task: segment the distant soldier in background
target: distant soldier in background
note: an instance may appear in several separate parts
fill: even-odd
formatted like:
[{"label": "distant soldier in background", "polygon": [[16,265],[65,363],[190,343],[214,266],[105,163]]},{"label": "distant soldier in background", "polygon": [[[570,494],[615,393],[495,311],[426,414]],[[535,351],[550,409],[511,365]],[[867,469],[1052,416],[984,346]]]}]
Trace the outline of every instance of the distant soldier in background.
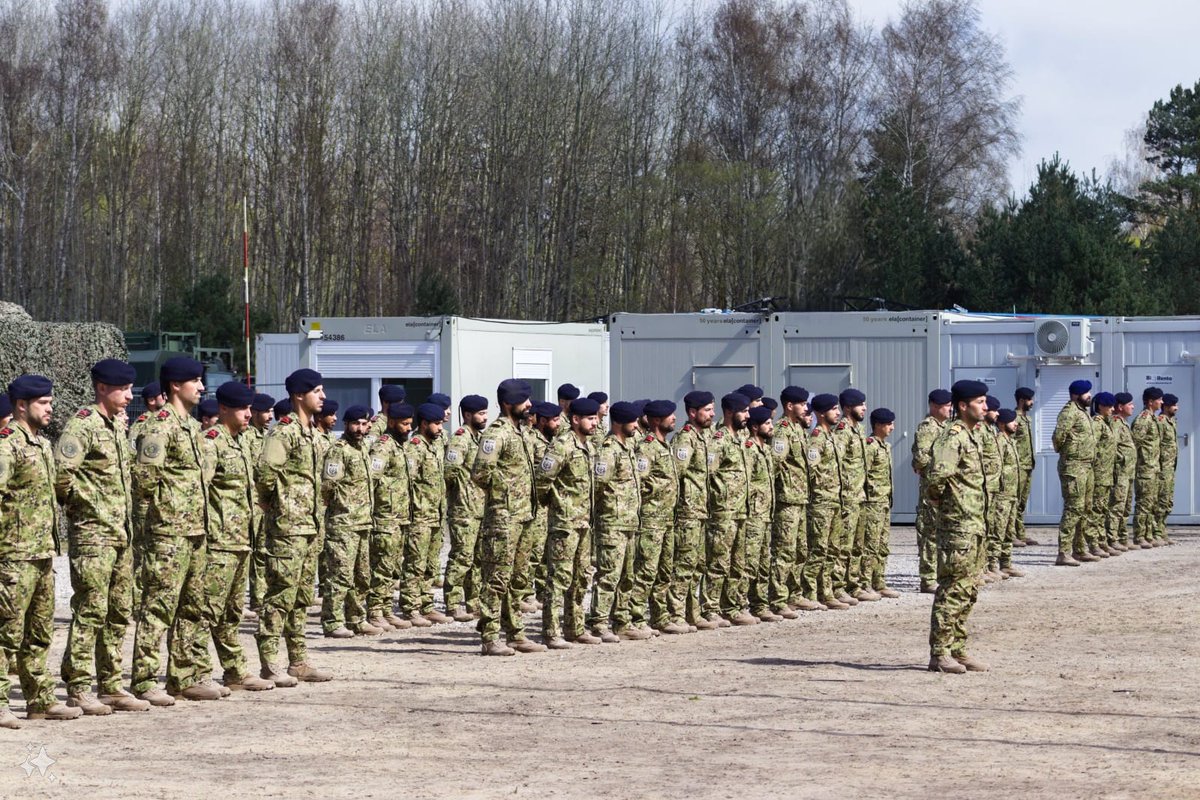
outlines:
[{"label": "distant soldier in background", "polygon": [[334,432],[337,424],[337,415],[340,405],[336,400],[326,398],[323,402],[320,410],[314,418],[314,427],[319,434],[318,441],[320,448],[320,454],[322,457],[331,445],[338,439]]},{"label": "distant soldier in background", "polygon": [[609,432],[609,427],[606,423],[609,413],[609,398],[608,394],[602,391],[593,391],[586,396],[598,403],[598,422],[595,430],[592,435],[592,441],[593,449],[598,452],[601,445],[605,439]]},{"label": "distant soldier in background", "polygon": [[716,454],[711,452],[711,428],[714,416],[714,396],[707,391],[695,390],[685,395],[684,404],[688,421],[671,439],[670,446],[679,463],[681,481],[675,516],[674,547],[674,575],[667,593],[669,615],[674,622],[692,625],[701,630],[710,630],[721,626],[703,618],[700,611],[698,592],[705,547],[705,529],[708,518],[708,475]]},{"label": "distant soldier in background", "polygon": [[796,610],[825,610],[822,605],[805,597],[802,592],[800,578],[808,554],[807,535],[808,484],[807,447],[808,430],[806,421],[809,393],[803,387],[790,386],[781,391],[784,416],[775,427],[770,447],[775,460],[775,500],[771,536],[771,576],[769,592],[769,604],[773,613],[790,619],[798,616]]},{"label": "distant soldier in background", "polygon": [[[734,390],[735,393],[741,394],[746,397],[749,402],[749,408],[754,408],[763,405],[764,390],[760,387],[748,383]],[[747,437],[749,432],[747,427]]]},{"label": "distant soldier in background", "polygon": [[559,435],[565,435],[569,432],[570,426],[570,422],[569,411],[570,403],[579,398],[581,394],[581,390],[572,384],[568,383],[564,383],[558,387],[556,394],[560,412]]},{"label": "distant soldier in background", "polygon": [[200,426],[202,432],[209,430],[217,424],[218,418],[218,404],[215,397],[203,399],[197,407],[196,411]]},{"label": "distant soldier in background", "polygon": [[410,526],[404,544],[404,557],[398,605],[403,617],[415,627],[427,627],[433,624],[451,623],[454,619],[435,609],[432,585],[436,567],[431,567],[428,558],[431,540],[436,539],[440,546],[445,504],[445,487],[444,466],[438,441],[442,438],[445,411],[439,403],[425,402],[416,409],[417,429],[404,448],[404,456],[408,462],[411,502]]},{"label": "distant soldier in background", "polygon": [[402,567],[404,540],[411,518],[411,496],[409,468],[403,449],[411,431],[415,411],[409,403],[395,402],[387,407],[387,430],[374,437],[369,452],[374,496],[372,530],[370,545],[371,586],[368,596],[368,621],[372,626],[386,630],[411,628],[411,622],[396,615],[393,610],[393,591]]},{"label": "distant soldier in background", "polygon": [[759,620],[736,607],[736,582],[741,578],[731,572],[731,557],[734,548],[743,543],[748,504],[749,471],[744,447],[749,411],[749,398],[734,392],[721,397],[722,421],[713,434],[709,447],[713,460],[709,468],[708,492],[709,516],[706,534],[705,562],[700,588],[701,610],[707,621],[721,626],[758,624]]},{"label": "distant soldier in background", "polygon": [[139,440],[148,420],[160,410],[166,404],[166,396],[158,381],[152,381],[144,386],[140,392],[147,409],[131,423],[128,429],[129,442],[131,446],[131,452],[136,453]]},{"label": "distant soldier in background", "polygon": [[292,405],[290,397],[285,397],[275,403],[272,412],[275,423],[277,423],[292,412]]},{"label": "distant soldier in background", "polygon": [[1021,470],[1027,473],[1023,476],[1016,512],[1016,534],[1012,542],[1017,546],[1035,546],[1039,543],[1025,532],[1024,518],[1032,483],[1032,473],[1035,467],[1035,450],[1032,429],[1032,418],[1031,411],[1034,403],[1035,393],[1033,389],[1026,387],[1020,387],[1014,392],[1017,420],[1017,432],[1014,440],[1017,450]]},{"label": "distant soldier in background", "polygon": [[1091,518],[1087,524],[1087,541],[1089,554],[1104,558],[1119,555],[1121,551],[1109,547],[1106,534],[1106,521],[1110,506],[1112,487],[1115,477],[1115,467],[1117,440],[1116,420],[1114,416],[1115,398],[1110,392],[1098,392],[1094,398],[1095,414],[1092,418],[1096,452],[1093,464],[1094,481],[1091,505]]},{"label": "distant soldier in background", "polygon": [[12,405],[7,392],[0,394],[0,428],[8,427],[12,419]]},{"label": "distant soldier in background", "polygon": [[385,432],[388,427],[388,411],[392,404],[405,402],[407,395],[404,387],[396,384],[383,384],[378,391],[378,395],[380,403],[380,411],[372,417],[370,421],[371,425],[369,435],[372,440]]},{"label": "distant soldier in background", "polygon": [[1058,415],[1052,441],[1054,449],[1059,455],[1058,471],[1063,499],[1063,509],[1059,529],[1059,549],[1056,566],[1079,566],[1080,562],[1098,561],[1099,557],[1087,552],[1086,526],[1091,522],[1090,505],[1093,490],[1095,449],[1095,436],[1087,409],[1091,400],[1092,382],[1080,379],[1070,383],[1068,401]]},{"label": "distant soldier in background", "polygon": [[455,621],[464,622],[476,618],[479,587],[479,569],[476,555],[479,530],[482,519],[484,496],[481,488],[471,480],[470,471],[477,452],[482,432],[487,426],[488,399],[478,395],[466,395],[458,402],[463,425],[455,431],[447,446],[444,465],[447,500],[447,515],[450,538],[450,549],[443,579],[443,588],[446,611]]},{"label": "distant soldier in background", "polygon": [[[648,527],[644,540],[639,526],[640,494],[636,460],[637,412],[629,402],[619,402],[612,405],[612,427],[595,454],[594,470],[595,500],[594,505],[595,577],[587,626],[603,643],[615,643],[623,639],[649,639],[653,636],[646,626],[646,611],[651,585],[657,570],[663,530]],[[595,433],[589,438],[595,443]]]},{"label": "distant soldier in background", "polygon": [[1128,421],[1133,415],[1133,396],[1125,391],[1114,395],[1115,405],[1113,425],[1117,438],[1114,463],[1114,482],[1107,509],[1106,534],[1109,545],[1120,551],[1131,550],[1128,525],[1132,509],[1132,496],[1131,489],[1137,466],[1138,457]]},{"label": "distant soldier in background", "polygon": [[997,415],[998,434],[997,441],[1001,465],[1001,472],[994,513],[998,520],[996,525],[999,535],[989,556],[996,561],[1000,571],[1009,578],[1024,577],[1025,573],[1012,565],[1012,547],[1017,535],[1016,529],[1017,507],[1023,480],[1028,479],[1028,474],[1022,469],[1016,441],[1019,432],[1016,412],[1012,409],[1000,409]]},{"label": "distant soldier in background", "polygon": [[930,501],[926,492],[925,473],[932,455],[933,444],[944,428],[951,415],[951,393],[943,389],[933,389],[928,396],[928,414],[917,427],[911,451],[911,462],[914,472],[919,476],[919,485],[916,515],[916,529],[919,559],[918,567],[920,586],[920,592],[932,594],[936,591],[937,576],[936,521],[936,509]]},{"label": "distant soldier in background", "polygon": [[887,441],[894,429],[895,414],[888,408],[876,408],[870,414],[872,433],[866,440],[865,483],[866,499],[863,510],[864,544],[861,571],[863,584],[881,597],[896,598],[901,595],[886,584],[886,571],[890,548],[890,517],[893,498],[892,459],[891,444]]},{"label": "distant soldier in background", "polygon": [[1149,387],[1143,391],[1143,409],[1132,425],[1131,432],[1137,455],[1135,478],[1136,501],[1134,513],[1134,544],[1142,548],[1154,547],[1161,466],[1161,441],[1162,437],[1157,414],[1163,403],[1163,391],[1157,387]]},{"label": "distant soldier in background", "polygon": [[[132,535],[132,565],[133,579],[132,602],[131,608],[135,611],[140,606],[141,573],[140,568],[143,550],[143,538],[145,523],[146,505],[136,484],[137,476],[136,471],[132,474],[133,486]],[[143,387],[141,394],[147,410],[141,414],[129,425],[128,436],[131,453],[137,454],[140,439],[150,419],[160,411],[166,402],[166,396],[158,381],[152,381]]]},{"label": "distant soldier in background", "polygon": [[1166,519],[1173,509],[1174,503],[1175,481],[1179,450],[1176,417],[1179,399],[1174,394],[1164,393],[1162,401],[1161,412],[1158,419],[1161,434],[1160,453],[1159,494],[1157,508],[1157,524],[1155,530],[1155,541],[1170,544],[1176,543],[1168,537],[1166,531]]}]

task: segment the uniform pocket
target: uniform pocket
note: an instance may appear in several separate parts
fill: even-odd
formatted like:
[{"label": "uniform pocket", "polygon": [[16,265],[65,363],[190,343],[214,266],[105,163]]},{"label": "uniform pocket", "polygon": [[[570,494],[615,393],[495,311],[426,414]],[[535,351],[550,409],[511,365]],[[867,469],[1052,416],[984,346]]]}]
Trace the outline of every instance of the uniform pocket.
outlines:
[{"label": "uniform pocket", "polygon": [[0,572],[0,620],[10,620],[19,617],[19,610],[16,596],[19,580],[16,574],[8,572]]}]

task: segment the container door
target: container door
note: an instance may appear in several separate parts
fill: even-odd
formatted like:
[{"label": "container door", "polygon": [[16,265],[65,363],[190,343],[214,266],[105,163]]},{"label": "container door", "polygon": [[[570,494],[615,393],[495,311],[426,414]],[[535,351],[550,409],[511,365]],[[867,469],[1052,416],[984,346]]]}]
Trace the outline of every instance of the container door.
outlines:
[{"label": "container door", "polygon": [[1126,391],[1134,395],[1135,415],[1140,408],[1142,391],[1151,386],[1157,386],[1165,393],[1174,394],[1180,399],[1176,419],[1176,427],[1178,436],[1179,456],[1175,479],[1175,503],[1172,515],[1186,516],[1197,512],[1193,487],[1192,438],[1195,434],[1195,414],[1193,403],[1195,396],[1195,367],[1188,365],[1167,366],[1127,366],[1126,371]]}]

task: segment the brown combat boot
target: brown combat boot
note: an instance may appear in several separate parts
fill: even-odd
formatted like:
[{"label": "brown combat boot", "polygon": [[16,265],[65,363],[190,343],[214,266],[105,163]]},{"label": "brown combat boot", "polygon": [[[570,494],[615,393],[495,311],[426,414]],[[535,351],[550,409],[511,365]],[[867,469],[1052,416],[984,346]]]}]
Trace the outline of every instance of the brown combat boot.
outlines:
[{"label": "brown combat boot", "polygon": [[825,610],[825,606],[817,601],[801,596],[794,604],[790,604],[796,611],[821,611]]},{"label": "brown combat boot", "polygon": [[940,655],[931,657],[928,668],[928,671],[952,674],[964,674],[968,669],[949,655]]},{"label": "brown combat boot", "polygon": [[195,684],[182,689],[169,689],[168,693],[177,698],[181,698],[192,701],[205,701],[218,700],[223,696],[220,690],[217,686],[202,684]]},{"label": "brown combat boot", "polygon": [[750,626],[759,624],[759,619],[743,609],[731,614],[726,617],[730,624],[734,626]]},{"label": "brown combat boot", "polygon": [[1090,563],[1100,561],[1099,557],[1085,551],[1072,552],[1073,557],[1079,562]]},{"label": "brown combat boot", "polygon": [[[752,615],[756,617],[762,622],[779,622],[783,621],[784,617],[775,613],[769,609],[764,609],[756,613]],[[794,614],[796,612],[789,612]]]},{"label": "brown combat boot", "polygon": [[632,641],[638,641],[647,640],[653,638],[653,634],[640,628],[632,626],[626,626],[615,631],[616,635],[621,639]]},{"label": "brown combat boot", "polygon": [[269,664],[263,664],[260,670],[260,677],[271,682],[278,688],[293,688],[297,686],[299,682],[297,679],[275,665]]},{"label": "brown combat boot", "polygon": [[710,613],[704,617],[709,622],[714,624],[719,628],[726,628],[731,627],[731,623],[726,619],[718,614],[714,613]]},{"label": "brown combat boot", "polygon": [[540,606],[536,601],[527,598],[522,600],[520,604],[520,610],[522,614],[533,614],[540,610]]},{"label": "brown combat boot", "polygon": [[1110,556],[1118,556],[1123,552],[1117,548],[1113,545],[1106,543],[1100,545],[1100,548]]},{"label": "brown combat boot", "polygon": [[1064,552],[1060,552],[1055,563],[1056,566],[1064,566],[1077,567],[1081,566],[1080,562],[1078,561],[1070,555]]},{"label": "brown combat boot", "polygon": [[430,627],[435,623],[420,613],[409,613],[406,618],[412,627],[419,628]]},{"label": "brown combat boot", "polygon": [[482,643],[481,655],[486,656],[514,656],[517,651],[506,645],[498,640],[491,641]]},{"label": "brown combat boot", "polygon": [[468,611],[466,607],[461,605],[456,607],[452,615],[453,620],[457,622],[468,622],[475,619],[474,615]]},{"label": "brown combat boot", "polygon": [[661,631],[666,634],[673,635],[679,635],[691,633],[691,626],[677,621],[671,621],[662,627]]},{"label": "brown combat boot", "polygon": [[[406,619],[403,619],[391,612],[387,612],[382,618],[395,630],[405,630],[413,627],[413,623]],[[376,623],[372,619],[372,624]]]},{"label": "brown combat boot", "polygon": [[332,680],[333,676],[331,673],[318,669],[310,665],[306,662],[299,662],[288,665],[288,674],[300,681],[305,682],[324,682]]},{"label": "brown combat boot", "polygon": [[99,716],[105,716],[113,713],[113,709],[108,705],[101,702],[93,695],[90,692],[84,691],[78,692],[68,692],[67,706],[81,708],[84,715]]},{"label": "brown combat boot", "polygon": [[593,635],[598,637],[602,643],[619,643],[621,640],[610,628],[601,626],[603,627],[598,627],[593,630]]},{"label": "brown combat boot", "polygon": [[1018,578],[1025,577],[1026,573],[1011,565],[1009,565],[1001,568],[1001,571],[1011,578]]},{"label": "brown combat boot", "polygon": [[859,588],[852,596],[859,601],[868,602],[874,602],[882,599],[882,596],[867,588]]},{"label": "brown combat boot", "polygon": [[22,727],[19,720],[11,711],[7,706],[0,709],[0,729],[18,730]]},{"label": "brown combat boot", "polygon": [[367,622],[375,627],[380,629],[384,632],[388,632],[395,629],[385,618],[381,613],[368,617]]},{"label": "brown combat boot", "polygon": [[1038,546],[1039,542],[1027,534],[1024,541],[1026,545],[1031,546]]},{"label": "brown combat boot", "polygon": [[449,624],[455,622],[454,618],[435,609],[433,611],[423,614],[425,618],[435,624]]},{"label": "brown combat boot", "polygon": [[27,710],[27,720],[39,720],[62,721],[76,719],[84,715],[83,709],[78,707],[71,707],[56,701],[43,708]]},{"label": "brown combat boot", "polygon": [[547,649],[544,645],[537,643],[525,638],[510,640],[507,646],[516,652],[523,653],[532,653],[543,652]]},{"label": "brown combat boot", "polygon": [[550,650],[560,650],[573,649],[574,645],[569,642],[565,639],[561,637],[552,637],[546,640],[545,646]]},{"label": "brown combat boot", "polygon": [[772,610],[774,614],[786,620],[792,620],[797,619],[801,616],[798,612],[786,606],[781,608]]},{"label": "brown combat boot", "polygon": [[112,707],[114,711],[145,711],[150,709],[151,704],[145,700],[141,700],[124,690],[119,690],[114,693],[101,693],[98,699],[103,703]]},{"label": "brown combat boot", "polygon": [[1017,538],[1012,543],[1012,547],[1025,547],[1027,546],[1026,542],[1022,539]]},{"label": "brown combat boot", "polygon": [[841,602],[850,606],[855,606],[859,604],[858,600],[854,598],[844,591],[836,593],[836,599]]},{"label": "brown combat boot", "polygon": [[1140,541],[1139,547],[1142,549],[1149,549],[1155,546],[1148,540],[1144,539]]},{"label": "brown combat boot", "polygon": [[259,615],[255,610],[248,608],[244,609],[242,618],[243,622],[257,622],[259,619]]},{"label": "brown combat boot", "polygon": [[598,645],[602,643],[601,639],[586,631],[584,631],[574,636],[567,636],[568,640],[576,644],[587,645]]},{"label": "brown combat boot", "polygon": [[1089,548],[1089,553],[1095,557],[1102,559],[1108,558],[1109,556],[1108,552],[1097,545]]},{"label": "brown combat boot", "polygon": [[339,627],[323,634],[326,638],[345,639],[353,638],[355,633],[344,625]]},{"label": "brown combat boot", "polygon": [[823,603],[825,608],[831,610],[848,610],[851,606],[835,598],[829,598],[823,601]]},{"label": "brown combat boot", "polygon": [[364,621],[354,625],[353,630],[356,635],[369,636],[376,636],[380,635],[384,632],[382,628],[377,627],[368,622]]},{"label": "brown combat boot", "polygon": [[966,671],[981,672],[986,672],[989,668],[987,664],[964,653],[953,654],[954,661],[955,660],[964,667]]},{"label": "brown combat boot", "polygon": [[239,675],[231,673],[225,673],[223,677],[222,682],[227,689],[238,691],[262,691],[273,690],[275,686],[274,682],[256,676],[248,675]]},{"label": "brown combat boot", "polygon": [[885,586],[877,588],[873,590],[883,598],[892,599],[898,598],[901,596],[899,592],[886,585]]},{"label": "brown combat boot", "polygon": [[700,616],[694,624],[698,631],[706,631],[715,630],[721,627],[716,623]]},{"label": "brown combat boot", "polygon": [[937,586],[935,581],[921,581],[919,591],[920,593],[929,594],[935,594]]},{"label": "brown combat boot", "polygon": [[175,699],[160,687],[155,686],[137,695],[136,698],[150,703],[152,706],[161,707],[169,707],[175,705]]}]

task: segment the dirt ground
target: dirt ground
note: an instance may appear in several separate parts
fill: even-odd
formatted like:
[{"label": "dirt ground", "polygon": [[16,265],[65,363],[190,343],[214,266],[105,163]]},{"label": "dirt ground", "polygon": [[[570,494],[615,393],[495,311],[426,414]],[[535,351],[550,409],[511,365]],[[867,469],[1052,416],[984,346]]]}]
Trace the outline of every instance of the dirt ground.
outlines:
[{"label": "dirt ground", "polygon": [[[914,797],[1194,798],[1200,795],[1200,649],[1193,620],[1200,592],[1200,531],[1178,530],[1179,546],[1140,551],[1078,569],[1053,568],[1050,545],[1018,550],[1016,560],[1030,575],[985,590],[971,618],[972,653],[992,664],[991,672],[956,676],[926,672],[930,596],[915,593],[913,529],[893,529],[892,584],[905,590],[902,599],[860,605],[851,611],[808,613],[796,621],[509,658],[480,658],[476,633],[465,623],[368,639],[324,640],[315,624],[310,631],[312,661],[335,672],[336,681],[163,709],[62,723],[27,722],[20,732],[0,731],[0,796],[197,797],[594,797],[837,798]],[[66,632],[60,625],[51,658],[56,674]],[[1054,532],[1039,528],[1034,535],[1048,544]]]}]

